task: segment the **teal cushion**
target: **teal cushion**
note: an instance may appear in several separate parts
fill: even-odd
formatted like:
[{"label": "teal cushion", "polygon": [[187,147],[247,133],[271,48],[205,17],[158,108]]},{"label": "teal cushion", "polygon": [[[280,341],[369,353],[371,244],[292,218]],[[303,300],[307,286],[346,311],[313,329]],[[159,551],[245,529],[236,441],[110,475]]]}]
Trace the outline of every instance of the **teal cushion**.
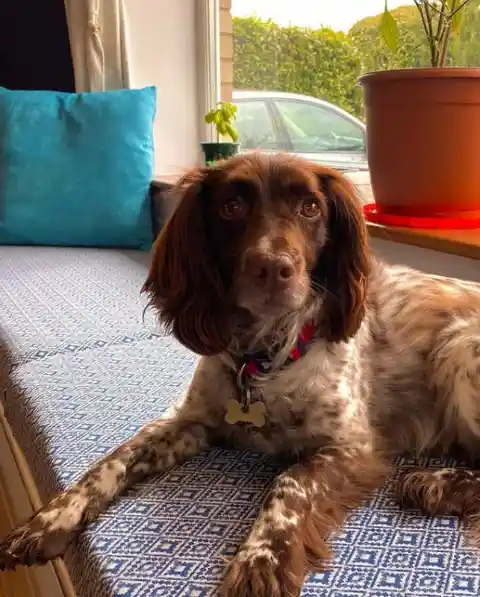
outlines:
[{"label": "teal cushion", "polygon": [[0,88],[0,244],[83,246],[101,246],[149,249],[153,241],[152,221],[150,212],[149,189],[153,171],[153,124],[156,106],[156,87],[76,94],[45,91],[14,91]]}]

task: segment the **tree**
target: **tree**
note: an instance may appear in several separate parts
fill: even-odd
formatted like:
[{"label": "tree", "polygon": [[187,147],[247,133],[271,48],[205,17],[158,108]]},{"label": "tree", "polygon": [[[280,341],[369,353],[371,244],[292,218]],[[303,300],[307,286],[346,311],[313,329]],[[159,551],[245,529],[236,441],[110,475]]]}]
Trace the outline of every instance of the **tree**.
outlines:
[{"label": "tree", "polygon": [[[349,34],[362,59],[362,72],[421,66],[430,66],[430,56],[426,38],[422,26],[418,9],[414,6],[402,6],[390,11],[398,24],[399,34],[398,49],[395,53],[388,49],[381,35],[379,28],[382,14],[360,20],[350,29]],[[464,9],[463,22],[459,34],[455,37],[447,59],[447,65],[479,67],[480,63],[480,12],[478,4],[473,3]]]},{"label": "tree", "polygon": [[474,67],[480,67],[480,4],[477,2],[470,5],[464,12],[460,33],[453,42],[450,53],[450,61],[457,66]]},{"label": "tree", "polygon": [[367,72],[419,66],[429,66],[429,53],[424,38],[418,11],[415,6],[401,6],[391,12],[398,24],[399,36],[398,48],[397,52],[392,52],[385,43],[379,30],[381,15],[364,18],[356,23],[349,31],[349,37],[361,57],[362,67],[362,72]]}]

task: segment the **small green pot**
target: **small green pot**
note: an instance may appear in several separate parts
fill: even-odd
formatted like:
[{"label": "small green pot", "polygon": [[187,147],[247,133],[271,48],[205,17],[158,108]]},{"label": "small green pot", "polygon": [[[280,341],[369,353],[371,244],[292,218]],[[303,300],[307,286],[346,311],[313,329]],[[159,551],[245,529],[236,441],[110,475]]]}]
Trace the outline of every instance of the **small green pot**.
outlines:
[{"label": "small green pot", "polygon": [[200,144],[205,157],[205,162],[206,166],[214,165],[216,161],[227,159],[237,154],[239,150],[239,144],[231,142],[204,142]]}]

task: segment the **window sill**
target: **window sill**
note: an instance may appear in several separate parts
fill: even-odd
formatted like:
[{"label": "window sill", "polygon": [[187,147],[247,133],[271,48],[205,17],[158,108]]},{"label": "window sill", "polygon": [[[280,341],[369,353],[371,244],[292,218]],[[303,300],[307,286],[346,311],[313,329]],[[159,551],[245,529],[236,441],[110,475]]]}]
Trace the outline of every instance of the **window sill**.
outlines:
[{"label": "window sill", "polygon": [[[480,261],[480,229],[468,230],[435,230],[413,229],[386,226],[372,223],[366,223],[370,236],[375,238],[437,251],[474,259]],[[352,173],[347,175],[354,183],[365,201],[372,201],[371,190],[368,180],[368,173]],[[168,188],[175,184],[181,176],[177,174],[156,176],[154,181],[159,187]],[[168,211],[172,208],[170,204]]]},{"label": "window sill", "polygon": [[[435,230],[402,228],[371,223],[367,223],[370,236],[384,240],[410,245],[478,260],[480,260],[480,229],[466,230]],[[374,201],[368,172],[352,172],[347,174],[348,178],[355,184],[364,202],[369,203]]]},{"label": "window sill", "polygon": [[418,247],[456,255],[473,259],[480,260],[480,229],[468,230],[435,230],[413,229],[386,226],[372,223],[366,223],[371,237],[404,244],[413,245]]}]

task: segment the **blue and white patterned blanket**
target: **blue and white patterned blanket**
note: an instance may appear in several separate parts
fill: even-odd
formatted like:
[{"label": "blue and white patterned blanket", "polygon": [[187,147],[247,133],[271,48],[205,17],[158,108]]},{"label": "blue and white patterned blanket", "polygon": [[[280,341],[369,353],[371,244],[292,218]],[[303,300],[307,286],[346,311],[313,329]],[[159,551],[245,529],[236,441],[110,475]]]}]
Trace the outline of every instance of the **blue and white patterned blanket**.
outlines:
[{"label": "blue and white patterned blanket", "polygon": [[[77,478],[91,463],[134,433],[143,424],[159,416],[187,385],[196,362],[193,355],[157,330],[150,315],[142,321],[143,305],[138,293],[146,274],[148,255],[123,251],[10,247],[0,247],[0,390],[7,390],[4,405],[8,419],[33,471],[41,495],[45,499]],[[214,597],[223,569],[223,558],[233,553],[251,525],[278,465],[274,461],[256,453],[212,450],[171,471],[136,486],[95,523],[69,551],[65,559],[79,597]],[[414,512],[399,511],[387,487],[372,503],[351,515],[342,534],[335,539],[336,559],[333,570],[311,576],[304,588],[303,597],[466,597],[480,594],[480,554],[462,545],[457,519],[445,517],[430,519]],[[445,462],[430,460],[430,467],[442,466]],[[408,461],[400,462],[399,467],[412,466]]]}]

